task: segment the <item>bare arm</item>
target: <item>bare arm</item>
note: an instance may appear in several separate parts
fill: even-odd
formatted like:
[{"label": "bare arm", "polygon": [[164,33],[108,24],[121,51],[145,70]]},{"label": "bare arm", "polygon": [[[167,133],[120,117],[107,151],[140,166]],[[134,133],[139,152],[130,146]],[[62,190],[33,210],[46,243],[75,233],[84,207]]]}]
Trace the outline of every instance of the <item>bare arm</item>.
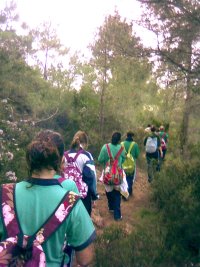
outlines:
[{"label": "bare arm", "polygon": [[89,246],[84,249],[80,251],[76,251],[76,257],[77,263],[81,265],[81,267],[85,267],[92,263],[94,256],[94,246],[95,245],[91,244]]},{"label": "bare arm", "polygon": [[161,159],[163,156],[163,152],[161,147],[159,147],[160,155]]}]

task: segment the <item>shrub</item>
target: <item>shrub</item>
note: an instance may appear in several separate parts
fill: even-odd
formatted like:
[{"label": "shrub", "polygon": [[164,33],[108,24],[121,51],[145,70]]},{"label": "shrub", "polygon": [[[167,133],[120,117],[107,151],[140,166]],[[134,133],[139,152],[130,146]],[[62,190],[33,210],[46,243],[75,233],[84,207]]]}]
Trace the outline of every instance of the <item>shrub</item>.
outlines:
[{"label": "shrub", "polygon": [[96,267],[121,267],[125,266],[129,267],[173,267],[182,266],[186,267],[193,266],[199,266],[200,258],[200,230],[199,232],[200,219],[200,163],[190,164],[177,159],[172,162],[169,168],[164,168],[155,178],[151,185],[152,190],[151,199],[151,205],[149,210],[142,210],[140,214],[140,223],[135,226],[133,232],[128,235],[122,228],[112,227],[105,229],[103,235],[98,237],[96,244]]},{"label": "shrub", "polygon": [[191,166],[189,163],[182,163],[181,161],[177,160],[168,168],[162,171],[158,179],[154,181],[152,198],[160,215],[160,224],[165,226],[166,232],[165,248],[167,252],[165,256],[178,266],[182,264],[187,264],[191,262],[195,263],[199,261],[200,237],[199,224],[200,226],[200,184],[199,180],[200,174],[200,163]]},{"label": "shrub", "polygon": [[127,235],[124,229],[121,227],[112,226],[112,227],[107,228],[102,235],[98,236],[97,240],[96,241],[96,258],[95,267],[107,267],[116,266],[114,267],[124,266],[131,267],[129,260],[129,255],[130,251],[129,244],[127,240]]}]

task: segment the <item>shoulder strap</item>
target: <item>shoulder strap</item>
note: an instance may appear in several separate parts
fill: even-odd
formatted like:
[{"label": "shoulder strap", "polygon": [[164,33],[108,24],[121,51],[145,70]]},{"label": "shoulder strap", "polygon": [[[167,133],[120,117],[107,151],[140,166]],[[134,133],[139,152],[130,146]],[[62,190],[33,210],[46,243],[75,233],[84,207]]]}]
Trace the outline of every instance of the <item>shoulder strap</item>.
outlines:
[{"label": "shoulder strap", "polygon": [[[117,153],[114,159],[117,160],[118,160],[118,159],[120,155],[124,149],[124,148],[122,145],[121,147]],[[106,144],[107,149],[110,159],[113,160],[113,159],[110,148],[108,144]]]},{"label": "shoulder strap", "polygon": [[[58,205],[54,211],[47,220],[40,228],[37,232],[28,238],[28,244],[32,243],[35,239],[40,240],[42,236],[41,244],[47,240],[58,228],[65,220],[68,216],[75,205],[78,201],[80,197],[79,195],[74,193],[75,192],[68,191]],[[13,237],[21,233],[22,235],[17,218],[15,212],[15,197],[14,199],[15,191],[15,184],[3,184],[1,187],[1,210],[4,226],[7,232],[7,237]],[[6,222],[6,216],[9,211],[9,218],[14,218],[11,220]],[[5,212],[5,208],[6,210],[8,212]]]},{"label": "shoulder strap", "polygon": [[113,159],[110,148],[108,144],[106,144],[106,146],[110,160],[114,160]]},{"label": "shoulder strap", "polygon": [[29,243],[33,242],[35,239],[40,241],[42,236],[42,241],[39,243],[41,244],[45,242],[61,225],[66,219],[69,215],[73,208],[76,204],[80,198],[80,196],[71,191],[68,191],[58,205],[54,211],[43,225],[42,225],[38,231],[29,238]]},{"label": "shoulder strap", "polygon": [[[73,159],[75,162],[78,157],[83,151],[83,149],[82,149],[78,151]],[[64,155],[69,163],[70,160],[69,153],[69,152],[70,151],[65,151]]]},{"label": "shoulder strap", "polygon": [[80,149],[76,154],[74,158],[75,161],[78,157],[83,151],[83,149]]},{"label": "shoulder strap", "polygon": [[64,155],[67,161],[69,161],[69,158],[68,151],[66,151],[65,150]]},{"label": "shoulder strap", "polygon": [[64,177],[59,177],[58,180],[59,183],[62,184],[62,182],[66,180],[66,178]]},{"label": "shoulder strap", "polygon": [[120,155],[124,149],[122,145],[115,157],[115,158],[117,161]]},{"label": "shoulder strap", "polygon": [[136,142],[131,142],[131,143],[128,150],[128,155],[130,153],[135,143]]},{"label": "shoulder strap", "polygon": [[126,153],[127,153],[124,143],[125,142],[121,142],[121,144],[123,147]]},{"label": "shoulder strap", "polygon": [[19,234],[20,230],[20,228],[15,211],[15,184],[11,183],[9,184],[2,184],[1,187],[1,216],[3,220],[4,229],[6,230],[7,237],[13,237]]}]

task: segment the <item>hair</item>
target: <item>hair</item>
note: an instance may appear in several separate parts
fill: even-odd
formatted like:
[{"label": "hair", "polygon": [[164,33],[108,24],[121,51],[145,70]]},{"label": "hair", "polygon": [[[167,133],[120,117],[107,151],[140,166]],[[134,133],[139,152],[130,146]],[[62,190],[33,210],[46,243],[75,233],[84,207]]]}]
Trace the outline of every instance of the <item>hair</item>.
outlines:
[{"label": "hair", "polygon": [[39,172],[43,169],[55,170],[56,172],[60,171],[61,163],[64,151],[64,144],[61,136],[57,133],[49,130],[45,130],[45,131],[40,132],[36,137],[28,146],[26,152],[26,159],[28,167],[29,174],[32,175],[33,172]]},{"label": "hair", "polygon": [[111,142],[113,145],[117,145],[121,140],[121,133],[119,132],[113,132],[111,140]]},{"label": "hair", "polygon": [[127,138],[132,138],[134,135],[135,134],[131,131],[128,131],[127,134]]},{"label": "hair", "polygon": [[44,130],[40,132],[36,135],[36,139],[40,140],[43,141],[41,140],[51,141],[55,144],[61,157],[65,154],[64,153],[65,148],[63,139],[60,133],[52,131],[53,130]]},{"label": "hair", "polygon": [[161,125],[159,129],[160,131],[164,131],[165,129],[163,125]]},{"label": "hair", "polygon": [[155,132],[156,131],[156,127],[152,125],[151,128],[151,132]]},{"label": "hair", "polygon": [[77,132],[76,132],[71,143],[71,148],[74,149],[79,149],[80,145],[81,144],[88,145],[88,137],[84,131],[79,131]]}]

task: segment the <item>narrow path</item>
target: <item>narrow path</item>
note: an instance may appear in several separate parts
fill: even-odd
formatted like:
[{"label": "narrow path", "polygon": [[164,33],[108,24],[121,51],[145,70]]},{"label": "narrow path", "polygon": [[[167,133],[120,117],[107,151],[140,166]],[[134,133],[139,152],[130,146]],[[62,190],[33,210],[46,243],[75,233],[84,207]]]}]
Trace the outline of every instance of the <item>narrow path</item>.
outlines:
[{"label": "narrow path", "polygon": [[[105,193],[104,186],[99,182],[97,186],[98,188],[98,192],[100,195],[100,199],[95,202],[95,206],[92,212],[92,219],[96,229],[98,235],[102,234],[104,229],[112,225],[122,225],[128,234],[133,230],[133,229],[139,222],[138,216],[138,212],[144,207],[148,207],[149,203],[149,191],[150,184],[147,182],[146,173],[137,167],[137,175],[133,190],[133,196],[127,201],[122,200],[121,205],[121,209],[123,220],[117,222],[113,219],[113,215],[108,211],[107,204],[107,199]],[[74,258],[73,267],[77,267],[80,266],[76,264],[76,260]],[[97,175],[99,179],[100,173],[97,169]]]},{"label": "narrow path", "polygon": [[92,218],[97,230],[97,234],[101,234],[105,228],[114,224],[122,224],[129,233],[138,222],[138,211],[145,207],[148,207],[149,201],[149,184],[147,181],[146,174],[142,170],[137,168],[137,175],[133,190],[133,196],[127,201],[122,200],[121,205],[121,209],[123,220],[119,222],[115,222],[113,218],[113,214],[108,211],[107,204],[107,199],[105,193],[104,186],[100,183],[98,183],[98,191],[100,195],[100,200],[96,201],[94,209],[93,208]]}]

